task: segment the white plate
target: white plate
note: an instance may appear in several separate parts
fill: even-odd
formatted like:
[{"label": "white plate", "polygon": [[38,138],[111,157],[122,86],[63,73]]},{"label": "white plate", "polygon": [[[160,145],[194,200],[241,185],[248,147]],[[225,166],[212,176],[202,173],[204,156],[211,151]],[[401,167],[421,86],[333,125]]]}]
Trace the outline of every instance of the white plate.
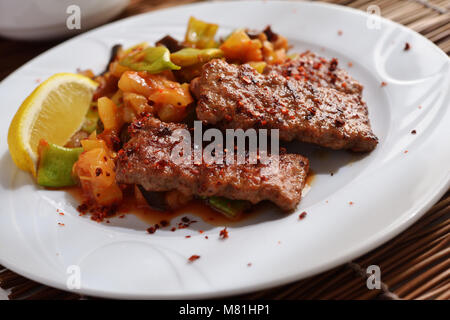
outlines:
[{"label": "white plate", "polygon": [[[0,183],[0,263],[24,276],[57,288],[66,289],[66,283],[74,271],[68,266],[79,265],[81,274],[81,293],[98,296],[122,298],[158,298],[209,297],[243,293],[282,284],[312,275],[346,262],[387,241],[417,220],[449,188],[450,138],[449,85],[449,58],[433,44],[421,36],[395,23],[382,19],[379,29],[367,29],[367,14],[344,7],[323,4],[283,2],[272,2],[206,3],[175,8],[137,16],[96,29],[64,43],[31,61],[2,82],[0,89],[2,104],[0,155],[1,170]],[[182,38],[190,15],[220,24],[221,36],[238,27],[262,28],[268,24],[287,37],[297,50],[311,49],[327,57],[338,57],[341,65],[365,85],[364,97],[368,104],[373,129],[381,143],[372,153],[357,158],[345,152],[328,152],[326,156],[312,148],[304,152],[310,157],[317,177],[296,212],[289,215],[279,215],[270,208],[258,217],[229,228],[230,238],[219,241],[219,227],[193,224],[190,229],[173,232],[161,230],[151,236],[145,232],[145,224],[131,216],[113,220],[111,224],[99,224],[77,214],[75,201],[63,191],[49,191],[35,185],[29,175],[16,169],[7,151],[6,136],[9,123],[18,106],[36,85],[36,79],[44,79],[56,72],[73,72],[79,67],[101,72],[108,58],[110,47],[116,43],[130,45],[143,40],[154,41],[167,34]],[[196,253],[202,257],[190,265],[186,259]],[[307,210],[307,217],[299,221],[298,214]],[[403,51],[405,42],[410,42],[411,50]],[[61,209],[66,215],[58,215],[55,209]],[[196,232],[200,228],[206,230],[203,235]],[[379,86],[382,81],[389,83],[384,87]],[[192,238],[186,239],[185,234],[192,234]]]}]

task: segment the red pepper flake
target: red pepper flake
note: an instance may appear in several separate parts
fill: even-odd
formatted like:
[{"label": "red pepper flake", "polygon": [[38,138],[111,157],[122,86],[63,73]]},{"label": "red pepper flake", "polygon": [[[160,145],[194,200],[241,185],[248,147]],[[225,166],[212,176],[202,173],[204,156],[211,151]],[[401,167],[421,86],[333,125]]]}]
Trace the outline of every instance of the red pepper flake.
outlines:
[{"label": "red pepper flake", "polygon": [[232,119],[233,118],[229,115],[227,113],[224,117],[227,121],[231,121]]},{"label": "red pepper flake", "polygon": [[307,214],[306,210],[305,212],[304,210],[299,216],[299,220],[301,220],[305,218]]},{"label": "red pepper flake", "polygon": [[338,30],[337,34],[340,36],[342,36],[343,32],[342,30]]},{"label": "red pepper flake", "polygon": [[193,262],[196,260],[197,260],[201,257],[198,255],[191,255],[193,256],[189,257],[188,261],[192,263]]},{"label": "red pepper flake", "polygon": [[59,212],[59,215],[64,216],[64,213],[63,212]]},{"label": "red pepper flake", "polygon": [[207,236],[205,236],[205,239],[209,239],[209,237]]},{"label": "red pepper flake", "polygon": [[342,85],[343,88],[346,88],[347,86],[346,82],[343,82]]},{"label": "red pepper flake", "polygon": [[181,218],[181,221],[185,223],[189,223],[190,221],[190,219],[186,216],[185,216]]},{"label": "red pepper flake", "polygon": [[176,227],[172,227],[171,230],[173,232],[177,231],[176,230]]},{"label": "red pepper flake", "polygon": [[251,265],[253,264],[249,262],[247,265],[249,267],[253,266]]},{"label": "red pepper flake", "polygon": [[407,154],[408,152],[408,150],[406,150],[405,149],[404,154]]},{"label": "red pepper flake", "polygon": [[197,231],[201,234],[203,234],[205,232],[202,230]]},{"label": "red pepper flake", "polygon": [[348,62],[348,67],[352,67],[353,65],[353,63],[352,62]]},{"label": "red pepper flake", "polygon": [[262,120],[261,123],[261,125],[265,126],[267,123],[267,121],[266,120]]},{"label": "red pepper flake", "polygon": [[252,83],[251,82],[251,81],[247,76],[243,76],[242,78],[244,82],[246,82],[248,84]]},{"label": "red pepper flake", "polygon": [[125,217],[124,213],[123,215],[120,215],[119,218],[121,219],[125,218]]},{"label": "red pepper flake", "polygon": [[156,232],[156,228],[152,226],[148,228],[147,231],[149,234],[152,234]]},{"label": "red pepper flake", "polygon": [[349,205],[353,205],[355,203],[351,201],[350,200]]},{"label": "red pepper flake", "polygon": [[382,81],[381,83],[381,87],[383,87],[387,86],[387,82]]},{"label": "red pepper flake", "polygon": [[219,236],[223,239],[225,239],[229,237],[229,236],[226,226],[224,229],[220,231]]},{"label": "red pepper flake", "polygon": [[185,238],[191,238],[191,235],[186,235]]},{"label": "red pepper flake", "polygon": [[65,226],[65,224],[63,223],[58,222],[58,225],[61,226]]},{"label": "red pepper flake", "polygon": [[165,220],[161,220],[160,223],[161,226],[164,227],[168,226],[169,222]]},{"label": "red pepper flake", "polygon": [[406,51],[410,50],[411,47],[409,43],[407,42],[406,42],[404,47],[404,51]]},{"label": "red pepper flake", "polygon": [[414,135],[418,132],[416,130],[412,130],[411,133],[412,134]]},{"label": "red pepper flake", "polygon": [[97,169],[96,167],[95,173],[97,177],[102,174],[102,169],[98,167]]}]

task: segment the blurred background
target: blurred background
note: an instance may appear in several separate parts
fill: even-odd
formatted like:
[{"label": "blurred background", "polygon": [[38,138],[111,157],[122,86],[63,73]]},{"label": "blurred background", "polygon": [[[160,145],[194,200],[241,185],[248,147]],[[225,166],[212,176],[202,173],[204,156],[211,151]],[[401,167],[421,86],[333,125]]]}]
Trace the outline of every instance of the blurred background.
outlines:
[{"label": "blurred background", "polygon": [[[66,39],[105,23],[145,12],[173,6],[197,2],[204,2],[209,0],[23,0],[19,1],[9,0],[0,0],[0,51],[2,55],[0,62],[0,80],[29,60]],[[420,33],[435,43],[446,53],[450,54],[450,0],[324,0],[327,2],[347,6],[369,12],[372,5],[380,7],[380,14],[384,17],[403,24]],[[81,29],[69,29],[67,25],[69,22],[76,27],[76,21],[68,21],[68,17],[77,14],[76,9],[68,7],[76,5],[80,8],[81,20]]]}]

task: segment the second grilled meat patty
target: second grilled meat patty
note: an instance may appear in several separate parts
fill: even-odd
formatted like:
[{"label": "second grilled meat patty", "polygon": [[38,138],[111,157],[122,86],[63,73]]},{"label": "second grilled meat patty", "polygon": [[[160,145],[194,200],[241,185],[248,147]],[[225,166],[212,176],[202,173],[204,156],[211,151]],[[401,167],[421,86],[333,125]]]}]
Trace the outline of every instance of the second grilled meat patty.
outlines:
[{"label": "second grilled meat patty", "polygon": [[362,94],[363,86],[349,75],[344,69],[338,68],[338,60],[334,58],[329,60],[308,51],[302,53],[296,58],[281,64],[271,65],[267,66],[264,71],[265,74],[273,73],[277,73],[285,77],[290,77],[300,81],[313,83],[315,86],[333,88],[339,91],[350,94]]},{"label": "second grilled meat patty", "polygon": [[255,128],[279,129],[280,139],[290,141],[295,139],[316,144],[334,149],[348,149],[359,152],[365,152],[373,150],[378,142],[377,138],[373,133],[370,126],[367,107],[358,94],[348,94],[340,92],[332,88],[318,87],[308,82],[303,82],[284,77],[274,72],[264,75],[258,73],[248,65],[237,66],[218,59],[211,61],[204,65],[200,76],[191,82],[191,90],[197,98],[197,105],[196,112],[199,119],[209,124],[224,128],[242,129]]}]

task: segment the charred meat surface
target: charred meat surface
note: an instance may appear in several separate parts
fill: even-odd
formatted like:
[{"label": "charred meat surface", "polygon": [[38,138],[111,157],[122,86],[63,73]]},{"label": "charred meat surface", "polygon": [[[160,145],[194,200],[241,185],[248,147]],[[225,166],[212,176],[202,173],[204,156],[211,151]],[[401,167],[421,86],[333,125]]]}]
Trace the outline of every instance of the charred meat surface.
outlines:
[{"label": "charred meat surface", "polygon": [[370,126],[367,107],[358,94],[347,94],[328,87],[319,87],[309,82],[298,81],[293,78],[287,78],[273,72],[263,75],[258,73],[248,65],[237,66],[218,59],[211,61],[204,65],[200,76],[190,83],[191,89],[198,101],[196,111],[198,119],[221,128],[243,129],[256,128],[279,129],[280,139],[286,141],[297,140],[313,143],[334,149],[348,149],[359,152],[365,152],[373,150],[379,141],[373,133]]},{"label": "charred meat surface", "polygon": [[344,93],[355,94],[362,94],[363,86],[349,75],[345,70],[338,68],[338,60],[334,58],[330,60],[328,60],[309,51],[306,51],[297,57],[282,64],[272,65],[267,66],[264,71],[265,74],[276,73],[286,77],[292,78],[296,80],[309,82],[318,87],[322,87],[333,88]]},{"label": "charred meat surface", "polygon": [[132,124],[130,129],[131,139],[119,153],[117,164],[117,179],[118,183],[138,184],[149,191],[160,191],[177,190],[185,194],[204,197],[215,196],[220,196],[232,199],[247,200],[255,204],[264,200],[270,200],[284,210],[293,210],[301,200],[301,194],[306,180],[309,164],[307,159],[297,154],[280,154],[279,159],[279,166],[272,163],[266,165],[259,162],[255,164],[246,163],[242,164],[209,164],[203,162],[197,165],[188,161],[178,164],[171,160],[172,150],[182,141],[182,137],[171,134],[178,129],[188,129],[184,124],[164,123],[157,119],[150,117],[144,117]]}]

